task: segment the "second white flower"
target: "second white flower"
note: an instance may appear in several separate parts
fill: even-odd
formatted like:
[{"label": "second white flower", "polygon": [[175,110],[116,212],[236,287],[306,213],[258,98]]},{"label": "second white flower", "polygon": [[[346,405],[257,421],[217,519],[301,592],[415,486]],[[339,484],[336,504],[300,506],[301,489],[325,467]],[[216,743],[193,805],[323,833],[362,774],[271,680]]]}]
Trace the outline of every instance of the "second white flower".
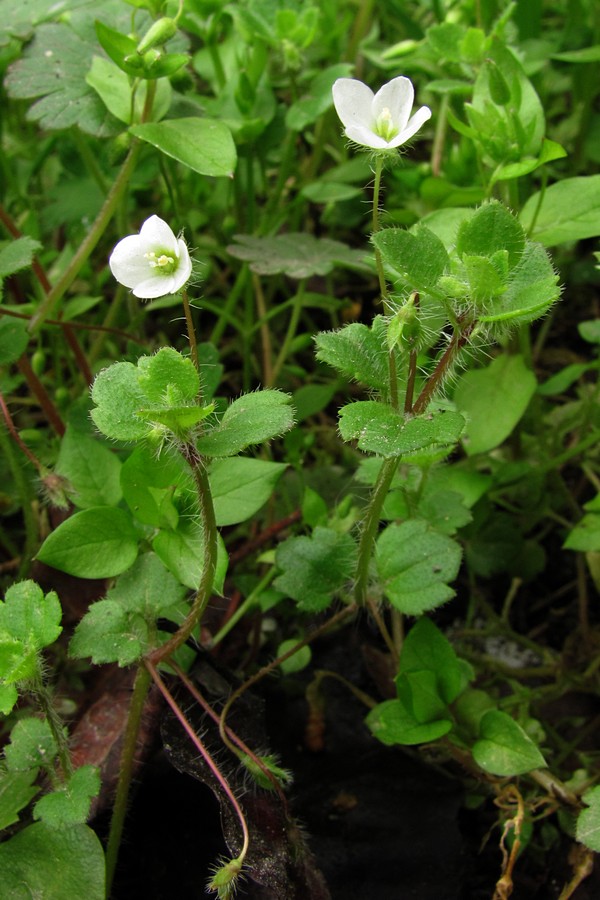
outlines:
[{"label": "second white flower", "polygon": [[332,91],[335,108],[345,128],[345,135],[356,144],[375,150],[389,150],[397,148],[408,141],[431,116],[431,110],[426,106],[421,107],[411,116],[414,99],[414,89],[410,79],[400,75],[382,86],[376,94],[366,85],[359,80],[348,78],[340,78],[334,83]]}]

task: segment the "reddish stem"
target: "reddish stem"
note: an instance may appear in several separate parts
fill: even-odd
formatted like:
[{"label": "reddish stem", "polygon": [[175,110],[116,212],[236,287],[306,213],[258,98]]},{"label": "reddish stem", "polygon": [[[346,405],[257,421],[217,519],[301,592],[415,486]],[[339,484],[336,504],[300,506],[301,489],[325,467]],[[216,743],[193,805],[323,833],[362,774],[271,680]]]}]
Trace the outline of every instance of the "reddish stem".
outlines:
[{"label": "reddish stem", "polygon": [[48,422],[54,429],[58,436],[62,437],[66,431],[65,426],[55,406],[43,385],[33,371],[26,354],[24,354],[17,360],[17,366],[24,376],[31,391],[36,397],[47,418]]},{"label": "reddish stem", "polygon": [[37,458],[29,448],[23,441],[15,427],[12,417],[6,404],[2,393],[0,393],[0,408],[4,417],[7,428],[11,436],[22,451],[29,459],[33,464],[40,474],[43,470],[43,466]]}]

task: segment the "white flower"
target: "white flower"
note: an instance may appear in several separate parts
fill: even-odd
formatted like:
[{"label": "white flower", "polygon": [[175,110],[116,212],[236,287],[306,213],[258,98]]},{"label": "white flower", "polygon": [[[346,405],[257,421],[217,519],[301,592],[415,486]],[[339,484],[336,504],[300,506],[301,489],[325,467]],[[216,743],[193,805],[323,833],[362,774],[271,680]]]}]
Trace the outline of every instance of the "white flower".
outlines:
[{"label": "white flower", "polygon": [[359,80],[348,78],[338,78],[332,88],[334,104],[339,117],[345,127],[345,135],[355,143],[376,150],[387,150],[396,148],[407,142],[431,116],[431,110],[424,105],[410,118],[414,99],[414,89],[410,80],[402,75],[382,86],[375,96],[370,88]]},{"label": "white flower", "polygon": [[178,292],[188,280],[192,270],[192,265],[186,244],[183,239],[177,238],[169,226],[157,216],[153,215],[144,222],[138,234],[125,237],[115,247],[109,259],[110,268],[117,281],[131,289],[135,296],[142,299],[152,299]]}]

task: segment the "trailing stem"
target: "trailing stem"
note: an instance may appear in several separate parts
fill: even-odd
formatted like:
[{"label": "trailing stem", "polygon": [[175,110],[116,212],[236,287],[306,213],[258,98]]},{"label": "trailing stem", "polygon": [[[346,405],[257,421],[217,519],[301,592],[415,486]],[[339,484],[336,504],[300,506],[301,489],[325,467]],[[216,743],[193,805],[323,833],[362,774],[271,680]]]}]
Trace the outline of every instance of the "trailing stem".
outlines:
[{"label": "trailing stem", "polygon": [[188,736],[203,758],[205,762],[216,779],[236,813],[240,823],[243,839],[242,848],[236,859],[242,864],[247,852],[249,844],[249,833],[244,814],[231,788],[212,757],[187,719],[163,681],[153,664],[147,659],[145,663],[146,668]]}]

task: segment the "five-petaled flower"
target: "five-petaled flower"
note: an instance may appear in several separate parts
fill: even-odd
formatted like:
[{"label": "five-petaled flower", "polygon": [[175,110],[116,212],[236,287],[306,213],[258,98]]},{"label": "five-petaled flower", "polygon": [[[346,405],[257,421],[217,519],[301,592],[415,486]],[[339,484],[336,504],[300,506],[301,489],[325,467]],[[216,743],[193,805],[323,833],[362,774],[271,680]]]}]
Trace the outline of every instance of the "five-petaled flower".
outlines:
[{"label": "five-petaled flower", "polygon": [[420,107],[414,115],[410,116],[414,100],[414,89],[410,80],[402,75],[382,86],[375,95],[367,85],[358,80],[349,78],[338,78],[332,88],[334,104],[339,117],[345,128],[345,134],[354,143],[378,151],[392,150],[407,142],[431,116],[431,110],[426,106]]},{"label": "five-petaled flower", "polygon": [[143,223],[139,234],[126,236],[115,247],[109,259],[110,268],[117,281],[131,289],[135,296],[142,299],[152,299],[178,292],[188,280],[193,269],[187,246],[183,238],[177,238],[169,226],[155,214]]}]

